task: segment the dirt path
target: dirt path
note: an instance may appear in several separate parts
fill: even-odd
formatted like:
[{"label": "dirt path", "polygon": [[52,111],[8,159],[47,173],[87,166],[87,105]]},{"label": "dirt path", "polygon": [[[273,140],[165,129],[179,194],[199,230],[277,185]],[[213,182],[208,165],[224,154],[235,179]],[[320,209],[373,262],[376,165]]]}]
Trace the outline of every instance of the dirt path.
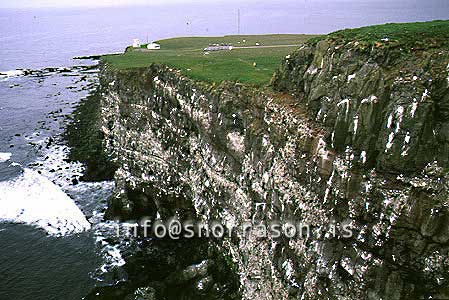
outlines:
[{"label": "dirt path", "polygon": [[260,46],[251,46],[237,47],[233,47],[233,49],[249,49],[266,48],[272,48],[289,47],[298,47],[302,45],[297,44],[299,45],[278,45]]}]

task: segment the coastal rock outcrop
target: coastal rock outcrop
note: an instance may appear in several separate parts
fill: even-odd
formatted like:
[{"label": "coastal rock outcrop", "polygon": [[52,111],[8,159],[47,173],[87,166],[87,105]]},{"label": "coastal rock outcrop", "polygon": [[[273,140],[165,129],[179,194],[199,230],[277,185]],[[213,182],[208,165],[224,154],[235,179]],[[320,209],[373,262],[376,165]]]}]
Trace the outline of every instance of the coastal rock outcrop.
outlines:
[{"label": "coastal rock outcrop", "polygon": [[[219,220],[236,229],[231,235],[209,241],[223,256],[238,277],[241,297],[247,299],[420,299],[449,297],[449,184],[449,52],[443,49],[417,50],[404,55],[402,49],[375,47],[364,49],[355,42],[340,44],[325,40],[313,45],[305,45],[286,59],[271,81],[277,92],[256,90],[236,83],[213,85],[196,82],[167,67],[154,65],[149,68],[123,71],[104,65],[100,74],[102,91],[100,120],[106,150],[114,158],[116,191],[110,202],[110,215],[118,215],[125,219],[145,216],[167,218],[177,216],[207,221]],[[241,230],[241,226],[249,221],[253,224],[296,221],[309,226],[310,234],[305,237],[269,236],[262,238],[253,233],[257,229]],[[213,280],[206,271],[197,266],[186,269],[168,281],[175,282],[200,272],[205,287]],[[351,228],[351,236],[344,235],[343,228]],[[154,292],[152,288],[142,286],[140,291]]]}]

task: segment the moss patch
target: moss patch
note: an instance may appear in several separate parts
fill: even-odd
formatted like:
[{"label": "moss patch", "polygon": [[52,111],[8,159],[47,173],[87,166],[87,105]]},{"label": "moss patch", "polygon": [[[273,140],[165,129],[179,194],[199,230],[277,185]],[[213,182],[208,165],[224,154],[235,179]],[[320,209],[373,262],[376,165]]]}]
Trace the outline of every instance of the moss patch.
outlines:
[{"label": "moss patch", "polygon": [[425,49],[449,46],[449,20],[436,20],[438,21],[407,23],[393,23],[364,27],[353,29],[347,29],[334,32],[328,35],[311,38],[308,43],[315,44],[321,40],[326,39],[342,43],[347,43],[353,41],[357,41],[363,46],[390,47],[402,47],[408,49]]}]

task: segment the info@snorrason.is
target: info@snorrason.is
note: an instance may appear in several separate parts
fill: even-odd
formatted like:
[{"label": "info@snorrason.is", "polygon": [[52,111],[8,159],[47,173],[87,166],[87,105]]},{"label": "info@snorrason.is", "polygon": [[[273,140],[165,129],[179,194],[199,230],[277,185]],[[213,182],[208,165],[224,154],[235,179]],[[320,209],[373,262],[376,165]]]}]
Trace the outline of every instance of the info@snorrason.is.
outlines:
[{"label": "info@snorrason.is", "polygon": [[348,239],[353,237],[354,233],[354,227],[350,221],[338,222],[332,221],[323,226],[314,226],[302,222],[290,221],[258,221],[250,220],[237,224],[230,222],[224,222],[217,220],[207,222],[190,220],[184,221],[176,217],[165,220],[160,219],[152,220],[145,218],[138,222],[115,223],[116,235],[129,237],[131,236],[138,237],[168,238],[177,240],[183,238],[221,238],[237,236],[240,237],[248,237],[252,235],[257,238],[267,238],[308,239],[315,235],[324,236],[327,238],[341,238]]}]

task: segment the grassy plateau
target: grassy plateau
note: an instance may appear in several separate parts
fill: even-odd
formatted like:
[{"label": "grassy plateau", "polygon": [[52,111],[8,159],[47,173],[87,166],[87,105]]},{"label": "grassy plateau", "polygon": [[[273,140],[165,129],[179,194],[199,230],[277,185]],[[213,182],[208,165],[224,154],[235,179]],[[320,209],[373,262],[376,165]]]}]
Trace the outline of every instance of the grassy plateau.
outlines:
[{"label": "grassy plateau", "polygon": [[[253,35],[251,36],[198,37],[175,38],[157,41],[161,46],[161,50],[153,51],[128,51],[124,54],[120,55],[103,56],[102,60],[120,69],[130,69],[138,67],[146,67],[153,63],[160,63],[181,70],[183,74],[193,79],[202,81],[219,83],[226,80],[240,82],[259,86],[267,84],[285,56],[297,49],[299,45],[304,43],[313,36],[309,35]],[[231,44],[236,48],[231,51],[213,51],[205,54],[203,50],[210,43],[222,43]],[[255,43],[261,44],[258,48]]]},{"label": "grassy plateau", "polygon": [[[183,74],[193,79],[211,83],[219,83],[226,80],[258,86],[264,86],[268,84],[272,76],[284,58],[298,48],[298,45],[306,43],[313,45],[324,39],[340,44],[357,41],[360,49],[371,49],[369,47],[401,49],[406,52],[423,49],[449,47],[449,20],[412,23],[394,23],[342,30],[325,35],[294,35],[290,34],[278,35],[265,35],[210,37],[193,37],[175,38],[157,41],[161,46],[161,50],[153,51],[128,51],[124,54],[118,55],[102,56],[103,61],[119,69],[130,69],[138,67],[146,67],[153,63],[163,64],[182,71]],[[235,48],[231,51],[217,51],[206,53],[202,50],[211,43],[224,44],[232,44]]]}]

